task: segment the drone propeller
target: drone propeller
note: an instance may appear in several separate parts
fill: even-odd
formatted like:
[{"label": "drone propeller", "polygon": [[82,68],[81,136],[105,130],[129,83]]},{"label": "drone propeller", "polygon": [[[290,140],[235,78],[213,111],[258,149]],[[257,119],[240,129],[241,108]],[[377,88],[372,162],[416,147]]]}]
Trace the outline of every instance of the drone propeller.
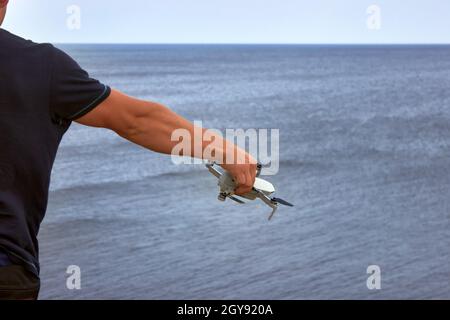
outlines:
[{"label": "drone propeller", "polygon": [[294,207],[294,205],[282,199],[278,198],[272,198],[271,200],[276,202],[277,203],[287,206],[292,207]]}]

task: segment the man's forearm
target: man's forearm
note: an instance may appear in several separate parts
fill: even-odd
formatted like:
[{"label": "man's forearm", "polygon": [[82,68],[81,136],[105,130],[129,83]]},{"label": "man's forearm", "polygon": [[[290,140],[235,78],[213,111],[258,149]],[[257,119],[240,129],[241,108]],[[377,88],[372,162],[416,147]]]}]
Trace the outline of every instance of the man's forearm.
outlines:
[{"label": "man's forearm", "polygon": [[[147,149],[164,154],[171,154],[180,141],[173,139],[173,133],[177,130],[185,131],[187,134],[183,136],[183,145],[190,145],[189,149],[182,149],[175,156],[188,156],[211,161],[215,160],[225,165],[229,162],[250,163],[255,161],[243,150],[239,148],[234,144],[226,140],[219,134],[208,130],[208,139],[205,139],[205,133],[207,129],[197,127],[191,122],[172,111],[168,108],[160,104],[152,102],[143,102],[141,113],[135,117],[134,125],[128,127],[125,132],[116,132],[124,138]],[[211,153],[204,151],[209,146],[213,152]]]}]

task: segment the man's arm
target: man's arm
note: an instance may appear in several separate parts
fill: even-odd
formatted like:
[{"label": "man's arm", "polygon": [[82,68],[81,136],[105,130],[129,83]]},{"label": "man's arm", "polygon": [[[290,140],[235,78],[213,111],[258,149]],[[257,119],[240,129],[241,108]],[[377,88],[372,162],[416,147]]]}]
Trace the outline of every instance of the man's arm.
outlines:
[{"label": "man's arm", "polygon": [[[203,141],[202,136],[195,140],[195,135],[203,135],[204,130],[196,130],[192,123],[161,104],[136,99],[113,90],[110,96],[101,104],[92,111],[76,121],[81,124],[89,126],[110,129],[129,141],[153,151],[165,154],[171,154],[173,149],[179,142],[171,139],[173,132],[178,129],[186,129],[190,134],[191,140],[191,152],[188,156],[194,155],[194,141]],[[238,185],[236,194],[244,194],[250,192],[254,184],[256,173],[256,161],[247,153],[232,143],[223,139],[220,135],[214,136],[215,158],[223,159],[222,167],[234,177]],[[239,164],[226,162],[227,156],[231,153],[235,154],[233,159],[246,159],[245,164]],[[203,142],[201,147],[203,152],[210,142]]]}]

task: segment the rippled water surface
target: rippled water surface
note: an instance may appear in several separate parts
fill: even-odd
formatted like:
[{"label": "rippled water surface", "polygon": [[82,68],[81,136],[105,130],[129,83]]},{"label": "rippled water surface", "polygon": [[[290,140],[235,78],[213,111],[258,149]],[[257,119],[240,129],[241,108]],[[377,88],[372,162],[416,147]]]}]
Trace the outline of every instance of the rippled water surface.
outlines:
[{"label": "rippled water surface", "polygon": [[[204,46],[68,46],[62,47],[96,78],[131,95],[164,103],[190,119],[202,120],[205,126],[215,128],[279,128],[281,141],[280,172],[269,179],[278,187],[279,195],[295,203],[296,208],[282,208],[272,222],[267,222],[268,208],[256,202],[245,206],[217,201],[216,180],[201,166],[175,166],[168,157],[150,153],[119,138],[110,132],[73,125],[63,142],[54,168],[49,209],[40,234],[42,274],[42,298],[220,299],[381,298],[450,298],[450,47]],[[66,267],[77,264],[82,269],[82,290],[66,290]],[[368,291],[366,268],[374,263],[382,269],[382,290]]]}]

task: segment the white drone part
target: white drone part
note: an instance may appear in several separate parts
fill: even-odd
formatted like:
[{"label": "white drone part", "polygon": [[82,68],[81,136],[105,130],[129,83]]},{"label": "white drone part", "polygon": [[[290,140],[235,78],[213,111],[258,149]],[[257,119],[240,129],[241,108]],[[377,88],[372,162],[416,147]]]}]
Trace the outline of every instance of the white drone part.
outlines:
[{"label": "white drone part", "polygon": [[255,188],[269,195],[275,192],[275,188],[272,183],[260,178],[256,178],[255,181],[254,188]]},{"label": "white drone part", "polygon": [[268,181],[260,178],[256,178],[253,187],[254,190],[241,197],[251,200],[255,200],[258,196],[258,193],[254,191],[259,190],[267,196],[271,196],[270,195],[275,192],[275,187]]}]

